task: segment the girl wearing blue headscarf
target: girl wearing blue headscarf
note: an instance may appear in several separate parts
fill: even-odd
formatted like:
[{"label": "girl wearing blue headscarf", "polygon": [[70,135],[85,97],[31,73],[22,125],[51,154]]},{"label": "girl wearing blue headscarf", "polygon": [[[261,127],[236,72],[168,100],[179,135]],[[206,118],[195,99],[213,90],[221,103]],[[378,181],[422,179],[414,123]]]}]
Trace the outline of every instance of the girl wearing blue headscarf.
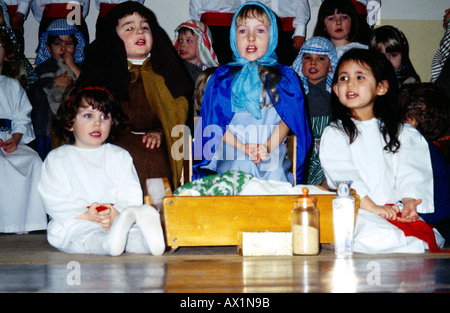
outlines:
[{"label": "girl wearing blue headscarf", "polygon": [[227,171],[240,171],[248,173],[260,179],[286,181],[294,183],[293,176],[290,172],[291,162],[287,157],[287,148],[283,143],[290,131],[297,136],[297,183],[302,183],[304,163],[311,141],[300,83],[295,72],[288,67],[277,63],[275,51],[278,40],[278,35],[275,15],[263,4],[251,1],[244,4],[239,8],[233,18],[230,34],[231,47],[234,61],[218,68],[208,82],[204,94],[199,123],[196,129],[194,144],[194,179],[211,174],[221,174]]},{"label": "girl wearing blue headscarf", "polygon": [[325,181],[325,176],[322,168],[320,164],[319,151],[320,139],[324,129],[328,124],[332,116],[331,101],[331,92],[333,76],[337,65],[338,60],[336,54],[336,50],[332,42],[325,37],[317,36],[307,40],[301,48],[297,57],[292,66],[299,76],[306,95],[307,109],[311,131],[314,141],[307,164],[306,184],[316,185],[320,185]]}]

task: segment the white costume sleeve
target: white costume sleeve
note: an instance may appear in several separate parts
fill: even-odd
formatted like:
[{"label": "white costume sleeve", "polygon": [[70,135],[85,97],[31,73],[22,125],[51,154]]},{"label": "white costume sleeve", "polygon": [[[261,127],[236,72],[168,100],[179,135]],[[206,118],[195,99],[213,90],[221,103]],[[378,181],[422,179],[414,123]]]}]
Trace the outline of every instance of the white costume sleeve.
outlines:
[{"label": "white costume sleeve", "polygon": [[[35,137],[30,116],[32,108],[25,91],[17,80],[4,76],[0,75],[0,111],[2,114],[1,118],[7,118],[12,120],[11,133],[20,133],[23,135],[20,143],[26,144],[32,141]],[[8,137],[3,139],[9,139]]]},{"label": "white costume sleeve", "polygon": [[397,187],[402,198],[410,197],[416,199],[422,199],[422,203],[416,208],[419,213],[434,213],[434,202],[433,175],[431,161],[428,144],[421,134],[415,128],[408,124],[404,124],[403,130],[399,137],[401,144],[399,151],[397,154],[396,175]]},{"label": "white costume sleeve", "polygon": [[326,176],[328,185],[332,188],[338,188],[334,181],[341,180],[352,181],[351,188],[355,189],[361,199],[368,195],[369,189],[365,183],[359,171],[356,167],[353,161],[353,156],[350,149],[348,136],[336,127],[332,126],[327,126],[324,131],[320,143],[320,161],[323,169]]},{"label": "white costume sleeve", "polygon": [[43,165],[40,182],[38,188],[46,208],[47,214],[60,225],[67,225],[73,221],[76,217],[86,211],[86,202],[82,201],[73,201],[71,197],[75,194],[71,182],[71,177],[68,176],[67,169],[63,164],[54,159],[51,152],[47,157]]},{"label": "white costume sleeve", "polygon": [[292,5],[294,13],[294,18],[293,25],[294,29],[295,27],[294,36],[301,36],[306,37],[306,26],[310,18],[310,9],[309,5],[308,0],[291,0]]}]

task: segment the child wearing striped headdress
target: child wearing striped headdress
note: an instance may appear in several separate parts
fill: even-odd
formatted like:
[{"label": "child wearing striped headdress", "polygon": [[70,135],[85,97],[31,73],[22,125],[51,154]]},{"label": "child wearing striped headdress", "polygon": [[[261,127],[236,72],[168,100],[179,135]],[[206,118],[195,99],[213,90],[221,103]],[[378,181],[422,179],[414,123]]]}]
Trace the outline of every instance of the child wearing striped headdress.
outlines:
[{"label": "child wearing striped headdress", "polygon": [[195,82],[202,71],[208,68],[220,66],[219,65],[217,57],[212,46],[212,37],[209,28],[202,22],[194,20],[190,20],[179,25],[175,30],[176,37],[174,43],[175,48],[180,57],[182,58],[191,77]]},{"label": "child wearing striped headdress", "polygon": [[307,107],[311,131],[314,138],[314,145],[310,153],[307,176],[305,182],[308,184],[319,185],[324,183],[325,176],[320,165],[319,154],[319,150],[320,138],[325,127],[327,126],[332,114],[330,100],[333,75],[338,61],[336,55],[336,51],[332,42],[324,37],[317,36],[309,39],[305,42],[292,66],[299,76],[303,86],[304,91],[307,96]]}]

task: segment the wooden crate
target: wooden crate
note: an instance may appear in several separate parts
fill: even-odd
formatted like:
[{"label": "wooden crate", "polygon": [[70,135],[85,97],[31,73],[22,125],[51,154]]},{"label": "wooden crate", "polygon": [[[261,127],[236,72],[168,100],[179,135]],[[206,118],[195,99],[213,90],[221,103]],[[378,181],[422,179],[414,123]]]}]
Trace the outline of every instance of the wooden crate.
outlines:
[{"label": "wooden crate", "polygon": [[[278,231],[282,232],[291,231],[291,212],[294,206],[294,199],[299,195],[265,195],[263,196],[169,196],[163,199],[163,208],[164,224],[167,245],[175,249],[182,246],[221,246],[238,245],[238,232]],[[332,194],[324,194],[316,195],[310,194],[317,199],[316,205],[319,211],[320,227],[320,243],[334,243],[332,216],[332,199],[336,196]],[[352,190],[352,195],[356,198],[355,213],[359,206],[359,198]]]}]

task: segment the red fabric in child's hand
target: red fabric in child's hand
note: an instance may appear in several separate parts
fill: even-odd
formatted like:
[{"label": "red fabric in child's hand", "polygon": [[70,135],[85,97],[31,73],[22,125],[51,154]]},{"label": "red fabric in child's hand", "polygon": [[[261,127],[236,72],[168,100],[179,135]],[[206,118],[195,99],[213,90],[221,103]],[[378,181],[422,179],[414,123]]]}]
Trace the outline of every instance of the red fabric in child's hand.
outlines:
[{"label": "red fabric in child's hand", "polygon": [[[391,223],[399,228],[404,232],[406,236],[413,236],[421,240],[425,241],[428,245],[430,252],[437,253],[450,253],[450,250],[441,250],[437,245],[435,235],[433,229],[425,222],[421,220],[417,220],[409,223],[400,221],[388,220]],[[401,217],[401,211],[396,215]]]},{"label": "red fabric in child's hand", "polygon": [[99,206],[96,208],[97,212],[100,212],[105,210],[109,208],[105,206]]}]

